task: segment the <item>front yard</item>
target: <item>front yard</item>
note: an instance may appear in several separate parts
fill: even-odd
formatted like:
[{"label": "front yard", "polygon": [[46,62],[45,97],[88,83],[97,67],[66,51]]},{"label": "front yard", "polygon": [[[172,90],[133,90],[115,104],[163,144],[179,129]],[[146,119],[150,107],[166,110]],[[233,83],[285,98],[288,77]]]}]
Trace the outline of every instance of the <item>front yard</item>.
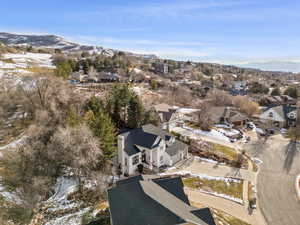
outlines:
[{"label": "front yard", "polygon": [[224,197],[229,196],[229,198],[233,198],[235,199],[242,200],[243,196],[243,181],[238,179],[225,178],[221,177],[214,177],[208,176],[196,177],[193,176],[182,179],[185,186],[192,189],[201,190],[205,192],[212,193],[216,195],[221,197],[224,196]]},{"label": "front yard", "polygon": [[213,212],[215,220],[217,225],[250,225],[250,224],[240,220],[240,219],[234,217],[219,210],[215,210],[214,208]]},{"label": "front yard", "polygon": [[205,158],[216,161],[216,162],[220,163],[224,163],[228,165],[233,167],[244,168],[244,169],[248,168],[248,162],[244,155],[239,151],[233,148],[223,145],[209,142],[199,141],[198,142],[192,145],[190,149],[190,151],[192,154],[201,158]]}]

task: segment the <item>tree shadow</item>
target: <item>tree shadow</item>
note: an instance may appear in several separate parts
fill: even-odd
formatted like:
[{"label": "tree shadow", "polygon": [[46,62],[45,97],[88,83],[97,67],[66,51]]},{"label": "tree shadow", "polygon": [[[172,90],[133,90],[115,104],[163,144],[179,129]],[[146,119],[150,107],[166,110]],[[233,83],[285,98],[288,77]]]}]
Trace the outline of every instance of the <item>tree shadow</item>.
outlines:
[{"label": "tree shadow", "polygon": [[264,138],[257,140],[256,142],[252,144],[250,148],[251,148],[252,155],[253,157],[257,157],[261,156],[267,144],[267,140]]},{"label": "tree shadow", "polygon": [[297,142],[292,140],[291,140],[287,146],[285,152],[285,159],[283,168],[287,171],[285,172],[289,173],[291,169],[295,158],[299,152],[297,146]]},{"label": "tree shadow", "polygon": [[240,169],[241,168],[231,167],[231,171],[226,174],[225,177],[241,178],[242,178],[242,175]]}]

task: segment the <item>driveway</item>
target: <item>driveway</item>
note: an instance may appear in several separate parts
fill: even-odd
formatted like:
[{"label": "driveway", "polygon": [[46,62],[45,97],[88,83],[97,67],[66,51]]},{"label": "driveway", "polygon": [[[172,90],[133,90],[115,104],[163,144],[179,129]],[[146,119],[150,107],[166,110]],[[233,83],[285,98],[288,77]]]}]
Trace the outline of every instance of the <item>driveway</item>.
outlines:
[{"label": "driveway", "polygon": [[295,180],[297,175],[300,174],[300,156],[299,151],[300,147],[295,144],[291,144],[288,139],[284,139],[281,135],[277,135],[270,138],[266,141],[262,140],[250,145],[246,146],[247,152],[253,156],[258,157],[263,160],[258,176],[258,199],[260,207],[269,225],[300,225],[300,201],[298,200],[295,188]]}]

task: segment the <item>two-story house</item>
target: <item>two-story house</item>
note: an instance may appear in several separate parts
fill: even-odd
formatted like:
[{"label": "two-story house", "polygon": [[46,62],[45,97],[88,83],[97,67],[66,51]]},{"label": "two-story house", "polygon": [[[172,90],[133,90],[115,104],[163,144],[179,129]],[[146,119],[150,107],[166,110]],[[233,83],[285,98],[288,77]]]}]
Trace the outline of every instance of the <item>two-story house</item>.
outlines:
[{"label": "two-story house", "polygon": [[260,114],[259,118],[261,122],[277,127],[281,128],[285,127],[286,128],[293,126],[295,126],[297,118],[297,107],[293,106],[281,105],[280,106],[272,107],[267,109],[263,112]]},{"label": "two-story house", "polygon": [[185,144],[175,139],[175,137],[170,134],[162,129],[154,126],[149,124],[136,129],[131,130],[118,136],[118,161],[122,174],[132,175],[136,173],[140,164],[148,169],[158,171],[159,168],[163,166],[172,166],[176,163],[187,158],[188,156],[188,146]]}]

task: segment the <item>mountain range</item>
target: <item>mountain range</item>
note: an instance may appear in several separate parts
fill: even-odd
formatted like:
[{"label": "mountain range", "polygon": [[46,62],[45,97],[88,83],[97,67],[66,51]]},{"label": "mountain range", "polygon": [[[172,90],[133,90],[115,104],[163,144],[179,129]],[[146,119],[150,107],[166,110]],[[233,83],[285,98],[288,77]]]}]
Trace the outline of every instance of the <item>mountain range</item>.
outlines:
[{"label": "mountain range", "polygon": [[[84,45],[68,41],[61,37],[54,35],[34,35],[16,34],[4,32],[0,32],[0,42],[6,45],[10,45],[31,46],[39,48],[48,48],[59,49],[63,51],[73,52],[82,51],[87,51],[91,53],[95,53],[104,55],[111,56],[120,51],[119,50],[104,48],[100,46]],[[127,52],[124,54],[135,56],[141,56],[147,58],[156,58],[156,55],[148,55],[138,54]]]}]

